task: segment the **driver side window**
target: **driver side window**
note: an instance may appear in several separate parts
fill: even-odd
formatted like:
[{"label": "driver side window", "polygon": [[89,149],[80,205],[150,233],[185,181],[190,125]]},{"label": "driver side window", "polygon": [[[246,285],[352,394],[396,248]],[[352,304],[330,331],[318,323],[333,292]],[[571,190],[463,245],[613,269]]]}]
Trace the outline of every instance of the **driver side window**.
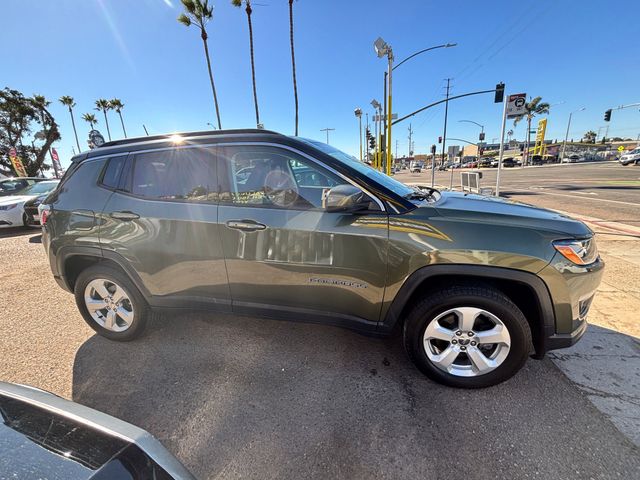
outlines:
[{"label": "driver side window", "polygon": [[276,147],[239,145],[222,147],[219,149],[221,189],[220,202],[249,206],[265,206],[296,209],[324,209],[324,198],[329,190],[337,185],[348,184],[342,178],[330,172],[313,162],[293,152]]}]

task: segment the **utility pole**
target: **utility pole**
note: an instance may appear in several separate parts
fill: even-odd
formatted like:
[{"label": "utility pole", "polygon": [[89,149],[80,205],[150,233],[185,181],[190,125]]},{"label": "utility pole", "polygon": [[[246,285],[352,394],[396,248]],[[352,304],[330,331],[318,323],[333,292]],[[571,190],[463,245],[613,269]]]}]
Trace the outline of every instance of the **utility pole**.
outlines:
[{"label": "utility pole", "polygon": [[398,141],[396,138],[395,153],[395,157],[397,160],[398,156]]},{"label": "utility pole", "polygon": [[447,78],[446,96],[445,105],[444,129],[443,138],[442,148],[441,161],[443,165],[445,161],[446,132],[447,127],[448,109],[448,103],[450,88],[450,78]]},{"label": "utility pole", "polygon": [[408,135],[408,157],[411,158],[412,156],[412,133],[413,135],[412,126],[410,122],[408,129],[409,134]]},{"label": "utility pole", "polygon": [[[565,156],[566,146],[572,118],[573,113],[579,112],[585,110],[585,107],[580,108],[580,109],[573,112],[570,112],[567,126],[565,138],[563,144],[562,153],[560,157],[560,162]],[[596,140],[597,142],[597,137]]]},{"label": "utility pole", "polygon": [[335,130],[335,128],[328,128],[328,127],[324,129],[319,130],[326,132],[326,143],[329,144],[329,132]]}]

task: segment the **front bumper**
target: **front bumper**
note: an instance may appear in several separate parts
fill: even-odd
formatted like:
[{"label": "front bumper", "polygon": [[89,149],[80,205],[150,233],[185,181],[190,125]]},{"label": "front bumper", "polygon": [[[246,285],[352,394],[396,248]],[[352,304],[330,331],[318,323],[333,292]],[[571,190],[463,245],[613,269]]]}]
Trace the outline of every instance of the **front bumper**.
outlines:
[{"label": "front bumper", "polygon": [[587,317],[596,292],[601,282],[604,271],[604,263],[600,258],[591,265],[583,266],[578,266],[568,262],[561,254],[556,254],[551,263],[538,274],[546,284],[551,295],[555,317],[555,331],[547,333],[544,343],[544,351],[569,347],[575,344],[584,334],[588,327]]},{"label": "front bumper", "polygon": [[546,339],[545,350],[547,351],[571,347],[580,340],[587,330],[588,326],[588,322],[585,318],[577,329],[570,333],[564,334],[557,334],[552,335]]}]

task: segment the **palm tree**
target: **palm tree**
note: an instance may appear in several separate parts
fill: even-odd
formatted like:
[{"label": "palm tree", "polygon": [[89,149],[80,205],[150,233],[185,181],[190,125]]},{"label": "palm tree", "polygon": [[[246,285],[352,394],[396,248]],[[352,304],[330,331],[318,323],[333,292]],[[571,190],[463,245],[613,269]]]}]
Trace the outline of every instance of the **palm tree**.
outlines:
[{"label": "palm tree", "polygon": [[549,113],[550,105],[545,102],[541,102],[541,97],[539,96],[534,98],[525,104],[525,113],[515,118],[514,123],[515,127],[523,118],[527,118],[527,131],[525,153],[523,157],[523,166],[527,163],[529,156],[529,150],[531,126],[532,119],[538,115],[544,115]]},{"label": "palm tree", "polygon": [[245,6],[245,10],[247,15],[249,34],[250,46],[250,54],[252,74],[253,90],[254,101],[256,116],[256,124],[259,125],[260,124],[257,94],[256,86],[255,69],[254,56],[253,35],[251,15],[252,14],[251,1],[249,0],[232,0],[231,4],[237,7],[241,7],[244,2]]},{"label": "palm tree", "polygon": [[586,143],[595,143],[597,135],[597,133],[592,130],[589,130],[584,134],[583,139]]},{"label": "palm tree", "polygon": [[289,13],[290,35],[291,57],[292,61],[293,83],[294,92],[295,110],[295,136],[298,136],[298,95],[297,91],[296,68],[295,64],[294,43],[294,38],[293,15],[293,0],[289,0]]},{"label": "palm tree", "polygon": [[124,137],[127,138],[127,136],[123,119],[121,112],[124,106],[120,99],[115,98],[109,101],[111,108],[115,110],[118,114],[120,118],[121,124],[123,129]]},{"label": "palm tree", "polygon": [[107,111],[111,109],[111,105],[109,101],[105,99],[99,99],[94,102],[96,106],[95,110],[103,112],[108,135],[109,141],[111,141],[111,137],[110,132],[107,115]]},{"label": "palm tree", "polygon": [[79,152],[81,151],[76,128],[72,109],[76,106],[73,97],[69,96],[63,96],[59,98],[59,102],[64,105],[68,107],[71,118],[78,151]]},{"label": "palm tree", "polygon": [[45,97],[42,95],[33,94],[33,100],[34,104],[40,115],[41,123],[44,129],[45,126],[44,110],[52,103],[49,101],[47,101]]},{"label": "palm tree", "polygon": [[208,0],[181,0],[186,11],[180,15],[177,20],[184,25],[188,27],[193,23],[200,29],[200,33],[203,44],[214,101],[218,125],[218,128],[221,129],[221,123],[217,95],[214,82],[207,41],[208,37],[205,26],[208,21],[212,19],[213,7],[208,5]]},{"label": "palm tree", "polygon": [[82,117],[82,119],[89,123],[91,127],[91,130],[94,130],[94,125],[98,123],[98,121],[94,114],[89,113],[85,113]]}]

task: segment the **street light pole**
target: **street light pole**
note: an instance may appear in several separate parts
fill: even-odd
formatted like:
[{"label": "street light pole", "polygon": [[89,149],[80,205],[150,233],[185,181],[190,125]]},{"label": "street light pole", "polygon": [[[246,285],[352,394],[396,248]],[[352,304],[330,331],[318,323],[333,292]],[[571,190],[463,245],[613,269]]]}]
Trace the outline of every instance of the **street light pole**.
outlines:
[{"label": "street light pole", "polygon": [[390,158],[391,157],[392,133],[392,71],[410,59],[418,55],[434,49],[452,47],[458,45],[449,43],[427,48],[419,51],[407,57],[396,65],[393,65],[394,55],[391,47],[380,37],[374,42],[374,46],[377,56],[381,58],[386,55],[388,62],[385,85],[386,89],[385,108],[384,117],[385,115],[386,147],[385,149],[386,153],[385,171],[389,176],[391,173],[391,163]]},{"label": "street light pole", "polygon": [[561,162],[565,155],[567,141],[573,113],[578,113],[576,112],[584,111],[587,107],[583,107],[579,109],[570,113],[568,121],[566,133],[563,145],[562,153],[560,157]]},{"label": "street light pole", "polygon": [[500,179],[502,167],[502,163],[504,154],[504,138],[506,126],[507,114],[508,96],[505,90],[503,101],[503,111],[501,131],[500,140],[500,146],[499,153],[497,174],[496,181],[496,185],[495,196],[499,197],[500,193]]},{"label": "street light pole", "polygon": [[359,157],[361,162],[363,161],[362,152],[362,119],[361,121],[362,113],[362,109],[358,107],[354,111],[355,116],[358,118],[359,122],[359,131],[360,155]]}]

